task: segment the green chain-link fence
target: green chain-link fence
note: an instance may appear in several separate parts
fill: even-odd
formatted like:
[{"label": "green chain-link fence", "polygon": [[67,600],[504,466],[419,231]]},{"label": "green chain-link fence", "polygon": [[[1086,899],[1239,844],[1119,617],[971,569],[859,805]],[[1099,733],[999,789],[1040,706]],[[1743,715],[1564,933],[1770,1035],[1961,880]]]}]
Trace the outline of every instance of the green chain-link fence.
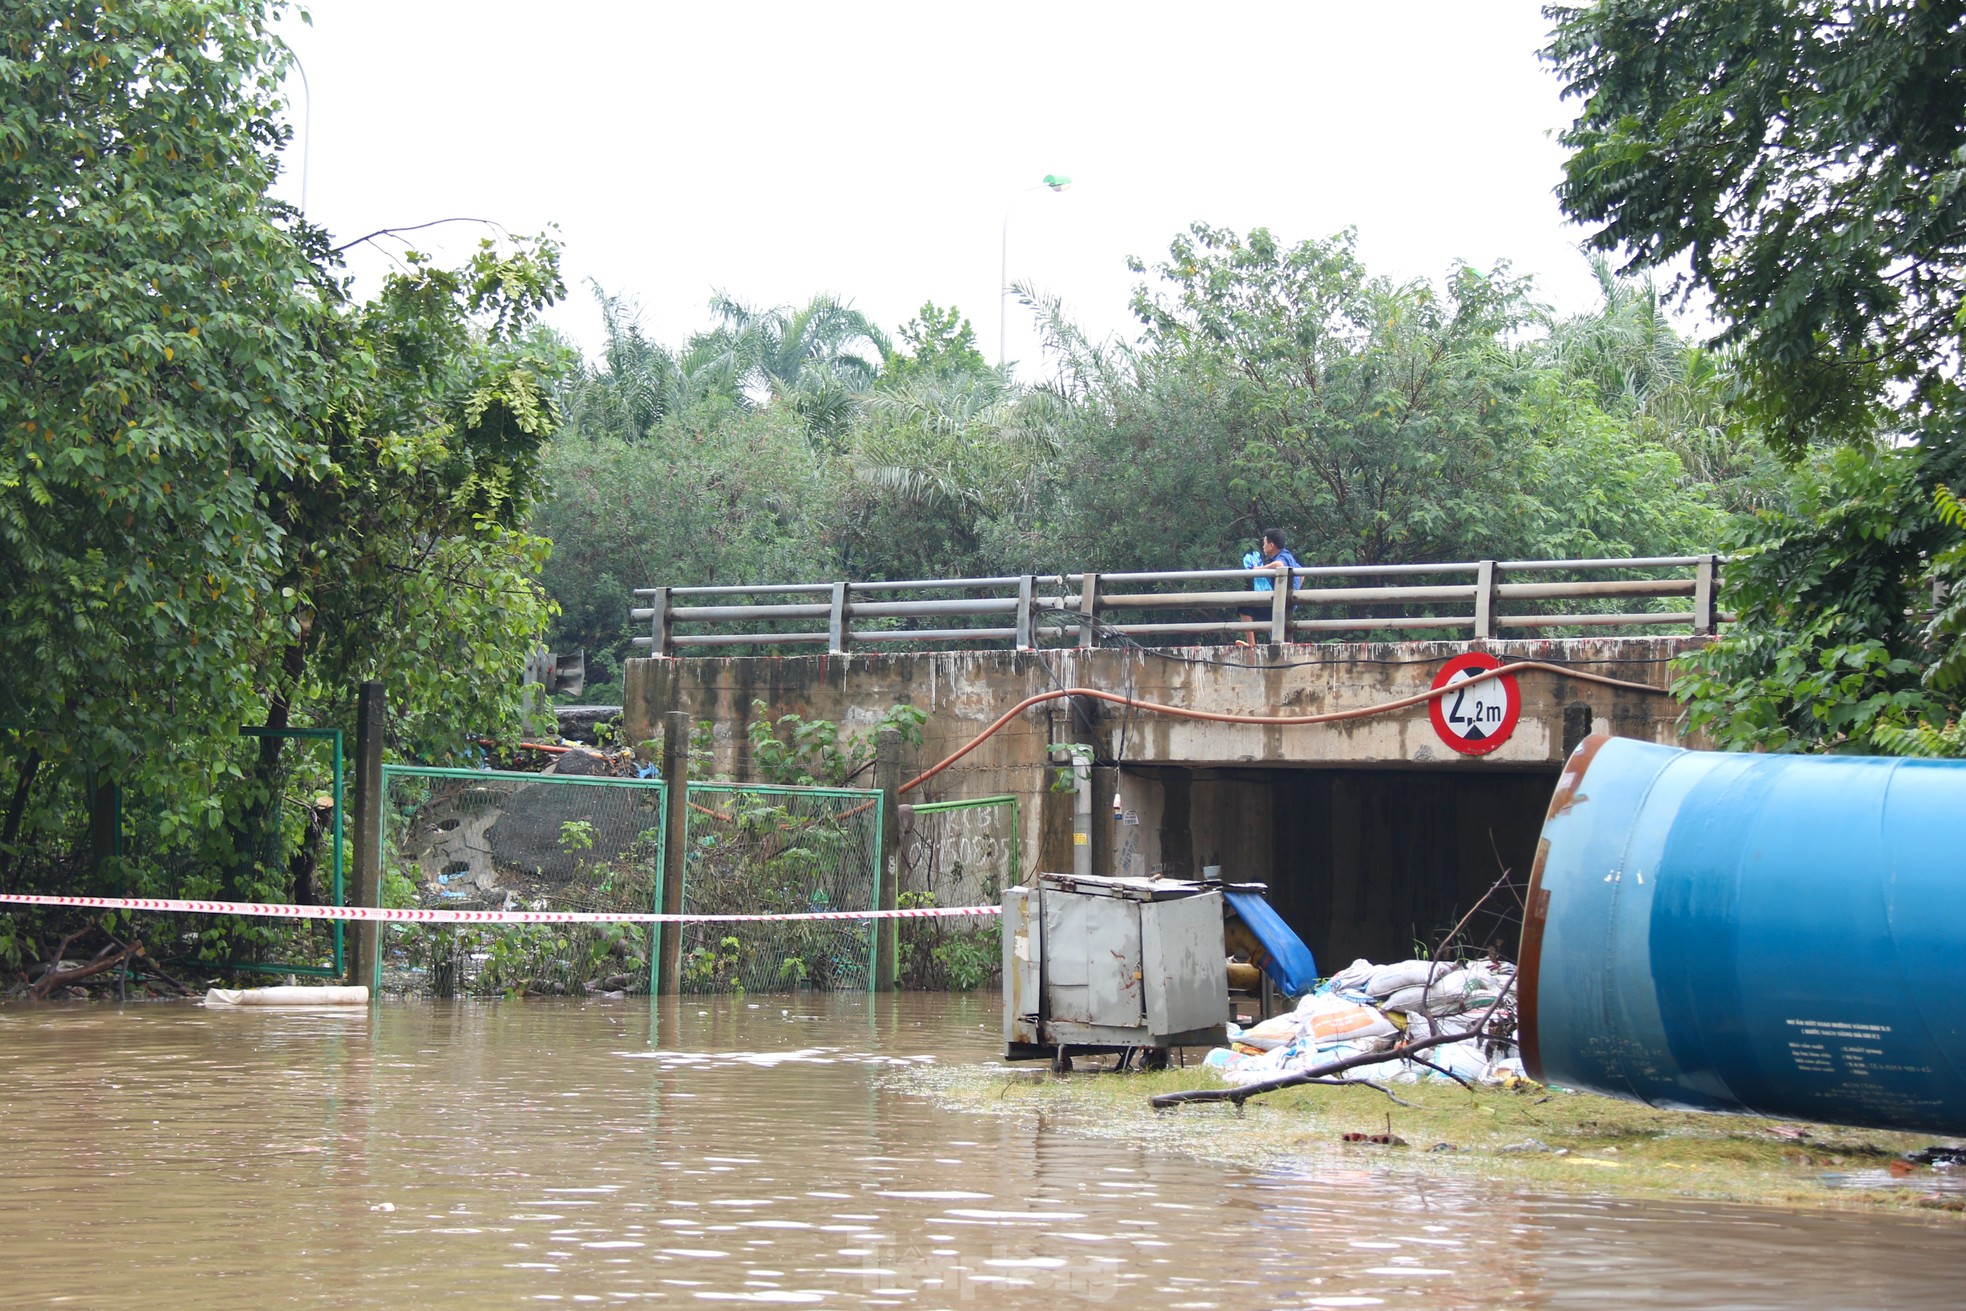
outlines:
[{"label": "green chain-link fence", "polygon": [[[659,780],[548,775],[390,765],[384,768],[383,892],[385,904],[458,909],[648,913],[660,909],[665,785]],[[383,991],[426,996],[576,995],[601,992],[647,993],[651,988],[656,942],[651,924],[386,925],[381,935],[380,956]]]},{"label": "green chain-link fence", "polygon": [[[875,790],[689,783],[683,911],[695,915],[746,914],[875,909],[877,898],[883,800]],[[874,984],[876,937],[873,920],[767,923],[692,923],[681,925],[682,989],[692,992],[870,988]]]}]

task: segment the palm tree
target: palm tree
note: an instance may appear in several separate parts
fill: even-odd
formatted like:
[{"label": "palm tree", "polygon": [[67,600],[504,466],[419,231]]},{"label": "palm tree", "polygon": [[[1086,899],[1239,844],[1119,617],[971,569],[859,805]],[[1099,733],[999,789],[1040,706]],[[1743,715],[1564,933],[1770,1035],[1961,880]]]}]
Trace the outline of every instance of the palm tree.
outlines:
[{"label": "palm tree", "polygon": [[834,296],[819,294],[802,307],[781,306],[759,310],[719,291],[709,304],[718,326],[692,339],[687,355],[755,398],[778,400],[795,409],[813,435],[835,442],[843,435],[893,349],[887,334],[861,312]]},{"label": "palm tree", "polygon": [[1687,352],[1698,350],[1680,336],[1665,313],[1654,282],[1619,279],[1606,258],[1597,255],[1591,263],[1604,301],[1596,311],[1549,323],[1541,362],[1596,386],[1599,406],[1606,411],[1641,412],[1685,379]]},{"label": "palm tree", "polygon": [[560,399],[568,433],[591,437],[610,435],[632,441],[648,439],[663,420],[715,396],[743,404],[742,378],[728,371],[714,352],[688,351],[679,356],[643,334],[636,305],[625,297],[607,294],[597,281],[588,282],[601,308],[605,338],[598,365],[582,370],[564,387]]},{"label": "palm tree", "polygon": [[899,388],[878,390],[866,402],[848,464],[852,480],[877,497],[942,522],[952,538],[973,544],[986,520],[1029,520],[1048,487],[1062,449],[1070,405],[1054,392],[1013,388],[993,372],[920,377]]},{"label": "palm tree", "polygon": [[1779,471],[1763,443],[1742,431],[1728,401],[1736,385],[1734,351],[1702,347],[1682,337],[1666,314],[1654,282],[1620,279],[1602,255],[1592,260],[1604,303],[1594,312],[1551,322],[1539,352],[1540,362],[1592,387],[1601,410],[1626,417],[1637,433],[1672,450],[1680,458],[1687,482],[1713,485],[1731,510],[1747,510],[1766,503],[1780,487]]}]

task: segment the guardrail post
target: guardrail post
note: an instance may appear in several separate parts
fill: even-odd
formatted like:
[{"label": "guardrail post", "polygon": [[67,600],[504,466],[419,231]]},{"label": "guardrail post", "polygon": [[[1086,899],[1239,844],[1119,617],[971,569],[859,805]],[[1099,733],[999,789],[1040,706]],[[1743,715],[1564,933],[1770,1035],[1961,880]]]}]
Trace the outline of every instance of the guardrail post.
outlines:
[{"label": "guardrail post", "polygon": [[1034,597],[1036,580],[1033,575],[1024,575],[1019,579],[1016,618],[1016,629],[1015,644],[1018,651],[1028,651],[1035,647],[1033,624]]},{"label": "guardrail post", "polygon": [[1492,560],[1482,560],[1477,563],[1477,576],[1474,601],[1473,636],[1477,640],[1492,639],[1498,635],[1495,609],[1496,599],[1496,562]]},{"label": "guardrail post", "polygon": [[832,584],[830,608],[828,623],[828,636],[829,652],[842,655],[847,649],[846,609],[849,584],[843,581]]},{"label": "guardrail post", "polygon": [[651,627],[652,656],[659,658],[674,656],[672,625],[670,614],[670,589],[664,586],[653,589]]},{"label": "guardrail post", "polygon": [[1700,558],[1696,566],[1695,591],[1693,602],[1693,634],[1701,636],[1713,636],[1717,630],[1715,602],[1718,582],[1719,556],[1710,554]]},{"label": "guardrail post", "polygon": [[[660,913],[675,915],[683,912],[686,874],[690,717],[686,711],[670,711],[663,714],[661,771],[665,786],[664,846]],[[680,992],[682,931],[681,924],[657,924],[657,992],[672,997]]]},{"label": "guardrail post", "polygon": [[[355,739],[353,818],[355,857],[347,904],[371,908],[379,904],[384,800],[382,760],[386,721],[386,697],[383,683],[370,680],[359,685]],[[370,986],[372,1001],[379,983],[379,932],[375,921],[354,921],[348,928],[345,957],[346,981],[350,986]]]},{"label": "guardrail post", "polygon": [[1098,646],[1097,624],[1099,603],[1100,575],[1095,572],[1088,572],[1082,575],[1080,606],[1080,621],[1079,644],[1081,648],[1093,648]]},{"label": "guardrail post", "polygon": [[[877,909],[890,911],[897,908],[903,856],[900,828],[901,812],[899,785],[902,781],[902,736],[896,729],[883,729],[877,737],[873,780],[883,797],[880,843],[876,858]],[[898,921],[891,917],[876,922],[874,989],[878,991],[893,991],[898,985]]]},{"label": "guardrail post", "polygon": [[1270,643],[1280,645],[1289,641],[1289,609],[1297,579],[1287,571],[1283,571],[1276,579],[1273,590]]}]

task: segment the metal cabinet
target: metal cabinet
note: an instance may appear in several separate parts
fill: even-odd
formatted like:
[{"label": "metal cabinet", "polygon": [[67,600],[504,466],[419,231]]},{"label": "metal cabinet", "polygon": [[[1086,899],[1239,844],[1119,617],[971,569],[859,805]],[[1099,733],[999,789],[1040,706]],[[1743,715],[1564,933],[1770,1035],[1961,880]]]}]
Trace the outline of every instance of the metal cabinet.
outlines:
[{"label": "metal cabinet", "polygon": [[1004,1030],[1007,1059],[1053,1058],[1074,1053],[1218,1044],[1226,1040],[1227,995],[1222,896],[1219,888],[1185,881],[1042,874],[1036,886],[1008,890],[1003,902]]}]

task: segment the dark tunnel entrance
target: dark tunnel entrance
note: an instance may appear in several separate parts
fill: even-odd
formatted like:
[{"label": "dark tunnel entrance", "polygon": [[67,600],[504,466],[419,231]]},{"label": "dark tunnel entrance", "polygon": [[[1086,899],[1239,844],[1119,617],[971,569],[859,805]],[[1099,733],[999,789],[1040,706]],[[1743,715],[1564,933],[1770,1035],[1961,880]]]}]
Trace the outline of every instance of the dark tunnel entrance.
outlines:
[{"label": "dark tunnel entrance", "polygon": [[1516,955],[1524,890],[1558,770],[1267,768],[1163,765],[1122,768],[1113,852],[1116,873],[1196,878],[1213,865],[1228,882],[1265,882],[1272,905],[1315,952],[1321,973],[1330,974],[1359,956],[1383,963],[1431,951],[1507,869],[1512,887],[1491,896],[1462,933],[1472,952],[1494,947],[1509,960]]}]

